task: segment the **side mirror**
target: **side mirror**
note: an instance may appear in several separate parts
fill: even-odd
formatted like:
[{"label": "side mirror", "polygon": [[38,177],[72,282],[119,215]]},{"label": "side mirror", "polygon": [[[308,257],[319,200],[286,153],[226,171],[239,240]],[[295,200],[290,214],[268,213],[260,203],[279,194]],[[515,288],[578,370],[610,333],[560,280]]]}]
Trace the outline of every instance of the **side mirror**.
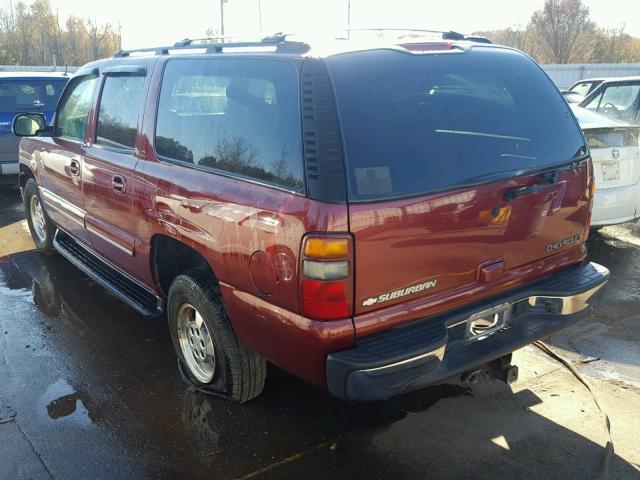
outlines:
[{"label": "side mirror", "polygon": [[31,137],[36,136],[49,130],[46,124],[46,120],[43,114],[39,113],[26,113],[24,114],[20,114],[15,117],[13,121],[12,128],[13,133],[17,136],[24,137]]}]

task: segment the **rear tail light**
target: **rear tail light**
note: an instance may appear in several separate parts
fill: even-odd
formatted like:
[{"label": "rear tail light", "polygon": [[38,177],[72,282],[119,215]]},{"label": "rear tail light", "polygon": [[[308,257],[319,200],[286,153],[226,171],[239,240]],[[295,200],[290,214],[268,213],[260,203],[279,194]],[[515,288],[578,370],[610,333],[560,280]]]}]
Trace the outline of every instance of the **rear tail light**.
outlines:
[{"label": "rear tail light", "polygon": [[321,320],[334,320],[347,318],[351,315],[353,292],[353,278],[352,269],[353,251],[351,237],[347,235],[333,236],[312,235],[305,238],[303,242],[302,272],[301,287],[302,312],[305,317]]},{"label": "rear tail light", "polygon": [[589,236],[592,216],[593,208],[595,199],[596,187],[595,176],[593,170],[593,164],[589,161],[590,169],[590,175],[591,181],[589,187],[589,206],[586,223],[583,234],[583,242],[581,247],[586,253],[586,246],[584,242],[586,242]]},{"label": "rear tail light", "polygon": [[349,254],[349,239],[343,238],[318,238],[310,237],[305,240],[304,253],[305,256],[319,259],[324,259],[347,258]]},{"label": "rear tail light", "polygon": [[310,260],[304,260],[303,265],[303,273],[305,278],[321,280],[339,280],[347,278],[349,273],[349,261],[329,262],[318,262]]}]

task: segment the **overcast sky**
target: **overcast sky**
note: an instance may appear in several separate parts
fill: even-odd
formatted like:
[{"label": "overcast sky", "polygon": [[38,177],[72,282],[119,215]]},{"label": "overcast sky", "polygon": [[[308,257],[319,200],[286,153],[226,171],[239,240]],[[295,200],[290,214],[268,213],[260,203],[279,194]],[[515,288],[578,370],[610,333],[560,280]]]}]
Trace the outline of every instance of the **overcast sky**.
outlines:
[{"label": "overcast sky", "polygon": [[[121,25],[124,48],[172,44],[181,39],[203,37],[208,28],[220,28],[220,0],[189,0],[165,2],[158,0],[50,0],[62,19],[72,14],[85,18]],[[542,7],[544,0],[458,0],[452,1],[416,0],[351,0],[351,27],[408,27],[458,31],[463,33],[526,25],[533,11]],[[263,32],[268,33],[282,31],[303,36],[335,31],[346,27],[348,0],[261,0]],[[640,0],[583,0],[591,10],[591,18],[602,27],[619,28],[624,24],[626,33],[640,37]],[[258,0],[228,0],[225,4],[225,34],[230,35],[256,35],[259,30]]]}]

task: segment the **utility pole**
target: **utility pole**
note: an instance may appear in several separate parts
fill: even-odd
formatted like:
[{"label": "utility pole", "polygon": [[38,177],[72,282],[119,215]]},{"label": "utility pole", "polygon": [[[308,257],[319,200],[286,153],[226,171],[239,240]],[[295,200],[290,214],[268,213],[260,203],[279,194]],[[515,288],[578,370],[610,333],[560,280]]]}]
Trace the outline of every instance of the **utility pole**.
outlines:
[{"label": "utility pole", "polygon": [[351,18],[351,0],[348,0],[347,7],[347,39],[350,39]]},{"label": "utility pole", "polygon": [[223,43],[225,34],[224,29],[224,6],[225,0],[220,0],[220,29],[222,40]]},{"label": "utility pole", "polygon": [[261,40],[263,36],[262,17],[262,6],[261,8],[262,1],[260,0],[258,0],[258,4],[259,24],[259,30],[260,40]]}]

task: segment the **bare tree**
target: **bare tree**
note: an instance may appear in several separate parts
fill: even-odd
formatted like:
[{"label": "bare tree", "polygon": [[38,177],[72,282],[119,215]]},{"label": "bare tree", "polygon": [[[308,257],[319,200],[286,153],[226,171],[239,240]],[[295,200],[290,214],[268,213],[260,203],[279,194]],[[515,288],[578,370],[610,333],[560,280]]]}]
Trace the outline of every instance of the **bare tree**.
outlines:
[{"label": "bare tree", "polygon": [[595,36],[593,50],[590,57],[590,62],[595,63],[617,63],[621,62],[624,56],[626,44],[631,40],[631,36],[624,34],[624,26],[619,29],[602,30],[598,29]]},{"label": "bare tree", "polygon": [[71,16],[61,25],[57,12],[53,11],[49,0],[35,0],[30,6],[20,1],[16,3],[10,2],[0,9],[0,63],[9,64],[32,65],[51,64],[54,54],[59,65],[81,65],[89,61],[110,55],[119,49],[120,41],[120,34],[109,24],[98,25],[95,21],[87,21]]},{"label": "bare tree", "polygon": [[502,45],[508,46],[526,52],[530,52],[535,45],[535,41],[532,37],[530,29],[511,28],[492,31],[476,31],[472,35],[489,38],[493,42]]},{"label": "bare tree", "polygon": [[588,8],[583,4],[582,0],[546,0],[542,10],[534,12],[529,25],[539,42],[539,60],[546,63],[566,63],[587,61],[593,46],[593,39],[595,31],[595,24],[591,21]]}]

